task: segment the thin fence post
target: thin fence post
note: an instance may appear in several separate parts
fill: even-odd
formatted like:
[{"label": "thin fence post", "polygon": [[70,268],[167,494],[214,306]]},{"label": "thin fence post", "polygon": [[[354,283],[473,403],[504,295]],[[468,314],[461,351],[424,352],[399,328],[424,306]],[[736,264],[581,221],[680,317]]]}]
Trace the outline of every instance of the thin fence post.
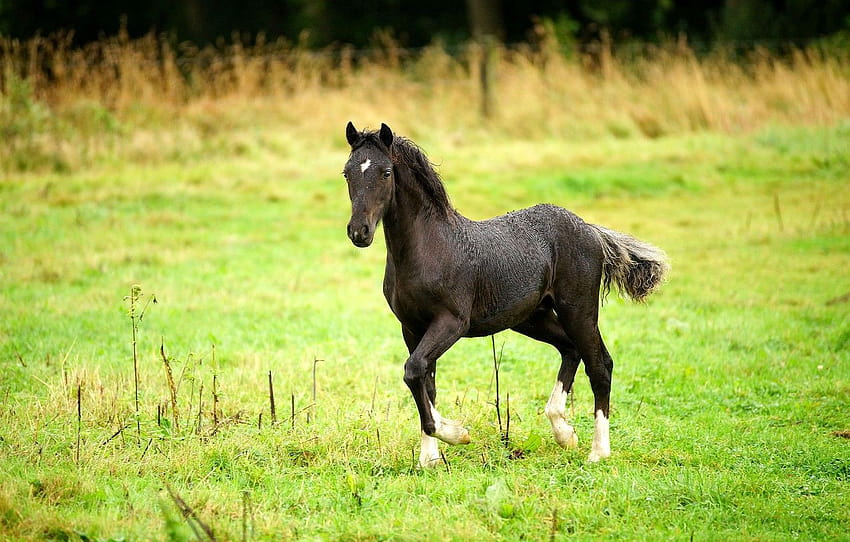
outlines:
[{"label": "thin fence post", "polygon": [[496,39],[491,35],[485,35],[479,42],[481,48],[480,69],[481,103],[481,114],[484,119],[491,119],[495,114],[495,107],[493,94],[496,75]]}]

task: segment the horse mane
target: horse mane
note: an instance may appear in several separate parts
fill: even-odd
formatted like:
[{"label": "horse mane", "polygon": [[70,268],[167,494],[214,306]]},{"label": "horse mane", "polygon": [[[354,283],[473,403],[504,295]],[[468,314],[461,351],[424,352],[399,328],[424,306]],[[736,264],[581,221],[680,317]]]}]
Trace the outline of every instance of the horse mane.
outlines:
[{"label": "horse mane", "polygon": [[[457,213],[452,206],[440,175],[436,171],[433,164],[418,145],[405,137],[394,135],[390,155],[393,164],[397,166],[401,165],[410,169],[415,180],[428,198],[433,210],[445,218]],[[381,148],[385,148],[377,131],[361,133],[363,140],[356,146],[358,147],[368,142]]]}]

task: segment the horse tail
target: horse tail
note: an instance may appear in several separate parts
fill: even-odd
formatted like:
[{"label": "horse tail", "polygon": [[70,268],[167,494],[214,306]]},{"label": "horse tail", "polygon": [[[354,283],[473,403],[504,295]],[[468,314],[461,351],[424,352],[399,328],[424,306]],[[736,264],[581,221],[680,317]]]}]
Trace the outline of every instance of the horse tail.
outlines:
[{"label": "horse tail", "polygon": [[600,238],[603,254],[602,268],[603,274],[601,296],[603,300],[610,291],[612,283],[616,286],[621,295],[625,294],[635,302],[643,302],[664,280],[670,268],[664,251],[650,244],[639,240],[629,235],[596,225],[591,225]]}]

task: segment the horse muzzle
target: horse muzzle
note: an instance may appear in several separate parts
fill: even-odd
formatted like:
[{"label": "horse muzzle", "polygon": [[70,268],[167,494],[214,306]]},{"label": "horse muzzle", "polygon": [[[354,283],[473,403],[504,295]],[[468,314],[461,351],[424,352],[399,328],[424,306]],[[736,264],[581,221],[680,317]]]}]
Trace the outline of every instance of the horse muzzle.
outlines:
[{"label": "horse muzzle", "polygon": [[373,240],[375,228],[365,224],[355,226],[350,222],[347,227],[347,233],[349,238],[356,247],[363,248],[370,246]]}]

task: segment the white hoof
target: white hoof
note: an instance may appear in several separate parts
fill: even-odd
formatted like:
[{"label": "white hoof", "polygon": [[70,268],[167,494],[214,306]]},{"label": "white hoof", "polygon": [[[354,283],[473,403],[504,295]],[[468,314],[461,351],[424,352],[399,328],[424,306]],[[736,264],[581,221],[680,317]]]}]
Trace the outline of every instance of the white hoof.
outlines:
[{"label": "white hoof", "polygon": [[460,422],[447,419],[442,419],[433,436],[446,443],[454,445],[465,444],[470,444],[470,439],[469,432]]},{"label": "white hoof", "polygon": [[468,444],[470,439],[468,430],[458,421],[443,418],[433,405],[431,405],[431,410],[435,425],[435,430],[432,436],[442,441],[452,445],[463,444]]},{"label": "white hoof", "polygon": [[577,448],[578,444],[578,437],[575,429],[564,420],[553,422],[553,432],[556,443],[563,448]]},{"label": "white hoof", "polygon": [[588,457],[587,461],[591,463],[596,463],[602,460],[602,459],[606,459],[610,457],[610,453],[604,454],[600,454],[596,452],[591,452]]},{"label": "white hoof", "polygon": [[428,435],[423,432],[422,434],[421,449],[419,457],[419,467],[425,469],[434,468],[442,462],[442,457],[439,451],[437,439]]},{"label": "white hoof", "polygon": [[593,463],[599,462],[601,460],[610,457],[610,451],[605,452],[601,452],[594,450],[589,453],[587,461]]},{"label": "white hoof", "polygon": [[419,461],[419,467],[423,469],[430,469],[434,468],[443,463],[443,459],[440,455],[434,456],[427,454],[420,454]]},{"label": "white hoof", "polygon": [[558,445],[564,448],[575,448],[578,444],[578,437],[573,427],[568,422],[565,407],[565,403],[568,395],[560,381],[557,381],[545,408],[545,414],[550,421],[554,437]]},{"label": "white hoof", "polygon": [[591,447],[591,451],[588,457],[588,462],[597,462],[603,459],[610,457],[611,453],[610,449],[609,432],[609,422],[607,417],[605,417],[602,411],[598,409],[595,416],[595,426],[594,435]]}]

